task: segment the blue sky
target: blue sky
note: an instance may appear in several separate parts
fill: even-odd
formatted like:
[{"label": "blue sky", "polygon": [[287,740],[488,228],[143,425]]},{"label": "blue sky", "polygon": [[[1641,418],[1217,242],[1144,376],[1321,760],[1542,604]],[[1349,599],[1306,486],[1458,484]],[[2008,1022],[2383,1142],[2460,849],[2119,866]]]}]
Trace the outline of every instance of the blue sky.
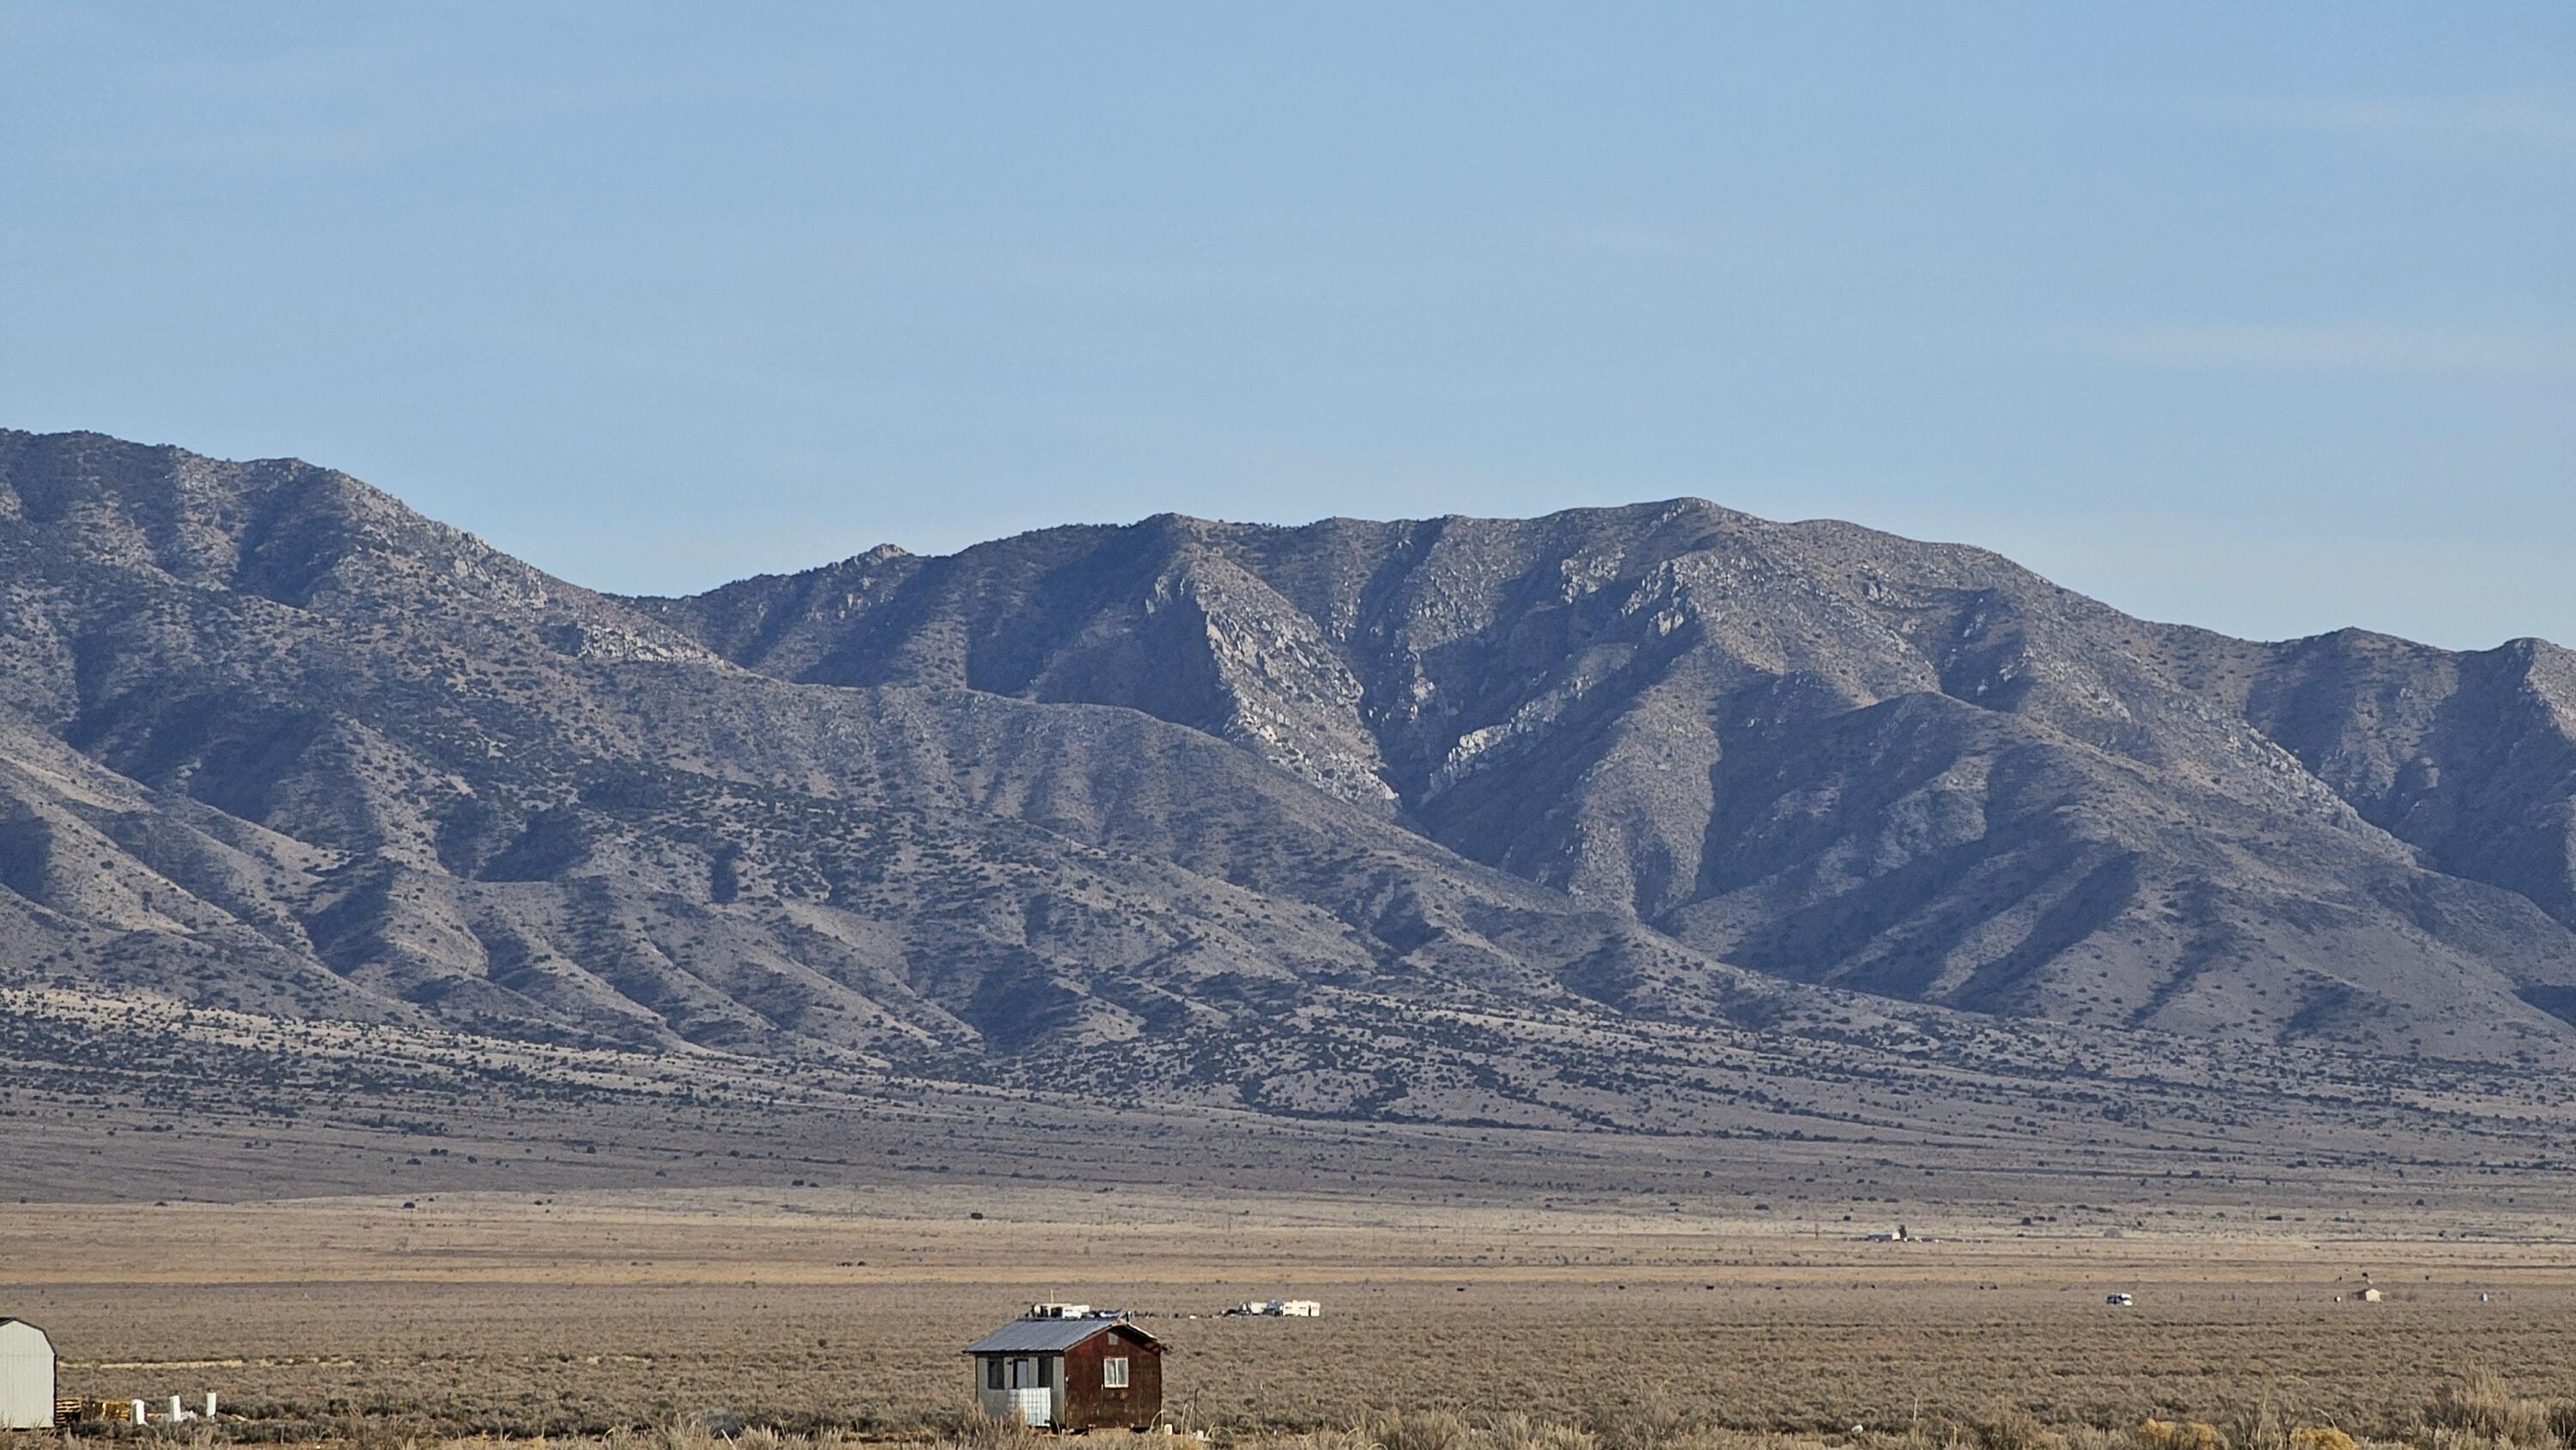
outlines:
[{"label": "blue sky", "polygon": [[930,551],[1043,524],[1178,511],[1242,519],[1503,514],[1692,494],[1774,517],[1829,516],[1992,547],[2133,612],[2274,638],[2356,623],[2463,647],[2576,634],[2576,5],[854,5],[132,6],[0,0],[0,426],[94,429],[231,456],[299,455],[345,468],[568,578],[608,589],[673,592],[894,543]]}]

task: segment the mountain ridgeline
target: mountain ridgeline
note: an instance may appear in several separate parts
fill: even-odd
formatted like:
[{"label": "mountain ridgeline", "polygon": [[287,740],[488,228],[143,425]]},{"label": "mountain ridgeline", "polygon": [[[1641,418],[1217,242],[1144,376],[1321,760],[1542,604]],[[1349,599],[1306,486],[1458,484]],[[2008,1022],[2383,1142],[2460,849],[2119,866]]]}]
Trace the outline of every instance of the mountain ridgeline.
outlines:
[{"label": "mountain ridgeline", "polygon": [[1459,1021],[1568,1032],[1674,1026],[1852,1044],[2211,1043],[2498,1066],[2576,1064],[2576,656],[2537,640],[2461,655],[2357,631],[2270,645],[2132,619],[1974,548],[1916,543],[1836,522],[1776,524],[1690,500],[1511,519],[1251,526],[1179,518],[1041,531],[930,559],[892,549],[685,598],[615,599],[556,580],[339,473],[291,461],[231,463],[84,434],[0,433],[0,986],[169,997],[200,1007],[678,1052],[800,1054],[974,1078],[1074,1060],[1230,1079],[1254,1107],[1368,1114],[1429,1089],[1406,1073],[1482,1073]]}]

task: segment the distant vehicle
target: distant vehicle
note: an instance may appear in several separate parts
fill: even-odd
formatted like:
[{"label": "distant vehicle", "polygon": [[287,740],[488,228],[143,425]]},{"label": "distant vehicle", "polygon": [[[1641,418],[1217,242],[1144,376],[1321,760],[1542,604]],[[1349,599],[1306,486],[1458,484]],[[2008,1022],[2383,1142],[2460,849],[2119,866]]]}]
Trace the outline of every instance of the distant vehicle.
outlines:
[{"label": "distant vehicle", "polygon": [[2114,1292],[2107,1295],[2105,1301],[2106,1305],[2120,1307],[2130,1307],[2134,1305],[2134,1296],[2129,1293]]}]

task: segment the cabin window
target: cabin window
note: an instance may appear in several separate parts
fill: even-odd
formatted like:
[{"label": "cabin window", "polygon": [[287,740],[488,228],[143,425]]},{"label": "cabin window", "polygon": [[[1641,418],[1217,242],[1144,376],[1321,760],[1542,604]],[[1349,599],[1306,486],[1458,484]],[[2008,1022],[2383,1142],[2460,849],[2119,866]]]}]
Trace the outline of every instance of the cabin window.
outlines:
[{"label": "cabin window", "polygon": [[1103,1387],[1113,1389],[1122,1389],[1129,1387],[1129,1360],[1125,1357],[1108,1357],[1103,1360]]},{"label": "cabin window", "polygon": [[998,1357],[989,1357],[984,1361],[986,1369],[986,1388],[997,1391],[1004,1389],[1004,1361]]},{"label": "cabin window", "polygon": [[1050,1356],[1039,1356],[1036,1361],[1036,1385],[1041,1388],[1051,1388],[1053,1384],[1053,1372],[1054,1358]]}]

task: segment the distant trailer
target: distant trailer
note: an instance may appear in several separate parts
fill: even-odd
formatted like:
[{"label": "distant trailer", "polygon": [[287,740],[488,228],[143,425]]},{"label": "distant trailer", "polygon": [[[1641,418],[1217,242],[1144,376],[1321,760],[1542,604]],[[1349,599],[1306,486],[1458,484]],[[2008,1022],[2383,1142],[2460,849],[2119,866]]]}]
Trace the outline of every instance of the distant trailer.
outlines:
[{"label": "distant trailer", "polygon": [[2129,1293],[2114,1292],[2106,1295],[2105,1303],[2110,1306],[2123,1307],[2130,1307],[2134,1305],[2134,1296]]},{"label": "distant trailer", "polygon": [[1272,1317],[1321,1317],[1320,1301],[1271,1299],[1266,1301],[1245,1301],[1226,1311],[1229,1315]]},{"label": "distant trailer", "polygon": [[56,1355],[49,1337],[37,1326],[15,1318],[0,1318],[0,1430],[50,1429],[56,1426]]}]

